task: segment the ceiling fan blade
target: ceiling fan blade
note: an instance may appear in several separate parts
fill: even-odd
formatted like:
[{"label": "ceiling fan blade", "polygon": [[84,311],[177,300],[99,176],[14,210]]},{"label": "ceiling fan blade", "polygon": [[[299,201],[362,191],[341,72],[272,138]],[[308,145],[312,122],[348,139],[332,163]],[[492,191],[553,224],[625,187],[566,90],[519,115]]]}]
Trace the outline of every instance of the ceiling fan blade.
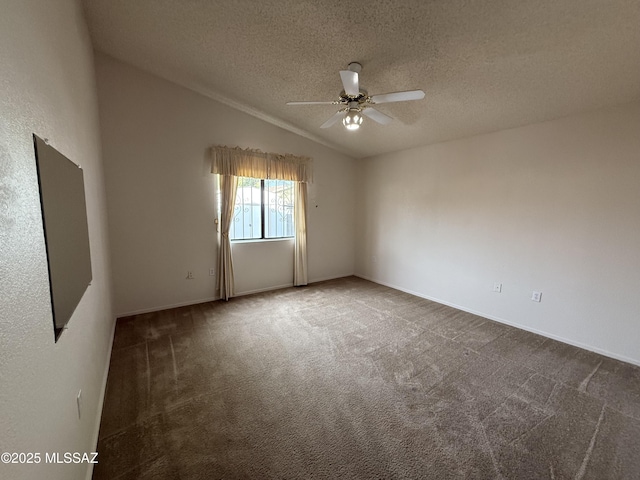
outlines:
[{"label": "ceiling fan blade", "polygon": [[359,85],[359,77],[357,72],[346,70],[342,70],[344,71],[340,71],[340,74],[344,89],[346,94],[352,96],[357,96],[360,94]]},{"label": "ceiling fan blade", "polygon": [[393,118],[373,108],[369,107],[362,110],[362,114],[383,125],[387,125],[393,121]]},{"label": "ceiling fan blade", "polygon": [[385,103],[405,101],[418,100],[425,98],[425,93],[421,90],[414,90],[410,91],[396,92],[371,96],[371,102],[376,104]]},{"label": "ceiling fan blade", "polygon": [[319,127],[321,128],[329,128],[343,117],[345,113],[344,110],[341,110],[337,112],[324,123]]},{"label": "ceiling fan blade", "polygon": [[329,105],[338,104],[338,102],[332,101],[294,101],[292,102],[287,102],[286,105]]}]

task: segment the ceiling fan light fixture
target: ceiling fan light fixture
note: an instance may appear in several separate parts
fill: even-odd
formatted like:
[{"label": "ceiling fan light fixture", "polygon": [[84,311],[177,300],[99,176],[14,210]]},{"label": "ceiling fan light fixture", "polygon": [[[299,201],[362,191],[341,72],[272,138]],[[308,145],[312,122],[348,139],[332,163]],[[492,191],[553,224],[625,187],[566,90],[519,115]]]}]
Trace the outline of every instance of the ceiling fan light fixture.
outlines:
[{"label": "ceiling fan light fixture", "polygon": [[363,121],[363,117],[359,109],[351,109],[347,111],[347,112],[342,121],[342,122],[346,129],[353,131],[359,129],[359,128]]}]

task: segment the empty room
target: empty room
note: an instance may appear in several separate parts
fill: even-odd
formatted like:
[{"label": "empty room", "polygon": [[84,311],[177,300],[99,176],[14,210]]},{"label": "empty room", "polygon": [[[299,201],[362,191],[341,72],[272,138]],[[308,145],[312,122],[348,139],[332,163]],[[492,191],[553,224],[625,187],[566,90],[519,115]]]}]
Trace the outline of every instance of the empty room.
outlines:
[{"label": "empty room", "polygon": [[0,478],[9,480],[400,479],[640,479],[640,0],[415,1],[2,0],[0,23]]}]

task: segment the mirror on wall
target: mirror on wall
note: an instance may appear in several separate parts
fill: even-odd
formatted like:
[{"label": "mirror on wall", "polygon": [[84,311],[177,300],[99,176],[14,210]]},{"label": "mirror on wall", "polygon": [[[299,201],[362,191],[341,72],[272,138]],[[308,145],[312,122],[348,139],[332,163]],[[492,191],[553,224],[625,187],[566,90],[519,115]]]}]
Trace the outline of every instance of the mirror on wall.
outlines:
[{"label": "mirror on wall", "polygon": [[52,310],[55,339],[57,341],[80,301],[92,279],[91,261],[83,173],[81,168],[51,146],[44,140],[34,134],[34,143],[48,266]]}]

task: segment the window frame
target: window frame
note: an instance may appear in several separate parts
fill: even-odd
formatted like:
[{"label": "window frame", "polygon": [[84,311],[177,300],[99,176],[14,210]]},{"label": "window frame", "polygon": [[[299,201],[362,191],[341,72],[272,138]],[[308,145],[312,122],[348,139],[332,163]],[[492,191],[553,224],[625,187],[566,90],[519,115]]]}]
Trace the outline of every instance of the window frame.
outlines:
[{"label": "window frame", "polygon": [[[251,177],[238,177],[238,179],[242,179],[246,178],[260,181],[260,237],[236,238],[231,238],[231,231],[228,239],[232,242],[243,242],[247,243],[252,242],[265,242],[295,239],[296,235],[295,224],[295,199],[292,203],[293,210],[292,221],[293,233],[289,236],[267,237],[265,230],[266,203],[267,203],[265,196],[269,193],[265,188],[265,180],[274,180],[291,183],[292,193],[295,196],[295,181],[291,180],[257,178]],[[236,191],[236,201],[237,199],[238,191]],[[232,218],[232,226],[233,224],[233,220],[235,214]],[[238,190],[243,187],[238,186]]]}]

